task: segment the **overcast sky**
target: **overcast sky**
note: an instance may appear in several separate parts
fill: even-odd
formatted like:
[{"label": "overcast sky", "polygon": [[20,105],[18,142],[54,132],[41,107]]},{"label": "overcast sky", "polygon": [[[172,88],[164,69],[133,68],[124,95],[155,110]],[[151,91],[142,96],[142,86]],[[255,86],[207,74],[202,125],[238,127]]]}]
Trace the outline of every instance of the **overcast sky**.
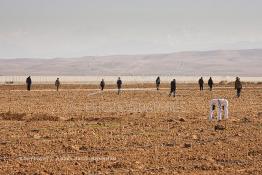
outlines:
[{"label": "overcast sky", "polygon": [[131,54],[164,53],[181,51],[200,50],[262,48],[262,0],[0,0],[0,58],[28,57],[32,58],[69,57],[74,57],[92,55]]}]

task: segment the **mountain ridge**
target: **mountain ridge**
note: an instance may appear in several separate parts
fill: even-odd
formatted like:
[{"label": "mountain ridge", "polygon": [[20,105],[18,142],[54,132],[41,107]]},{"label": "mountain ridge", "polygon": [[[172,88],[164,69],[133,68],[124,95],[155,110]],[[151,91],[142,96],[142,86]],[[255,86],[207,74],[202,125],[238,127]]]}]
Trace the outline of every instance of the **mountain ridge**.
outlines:
[{"label": "mountain ridge", "polygon": [[175,75],[173,74],[184,76],[184,75],[195,76],[205,75],[252,76],[262,76],[261,66],[262,68],[262,49],[247,49],[243,50],[224,50],[202,51],[188,51],[168,53],[152,54],[128,55],[91,56],[87,56],[71,58],[31,58],[0,59],[0,75]]}]

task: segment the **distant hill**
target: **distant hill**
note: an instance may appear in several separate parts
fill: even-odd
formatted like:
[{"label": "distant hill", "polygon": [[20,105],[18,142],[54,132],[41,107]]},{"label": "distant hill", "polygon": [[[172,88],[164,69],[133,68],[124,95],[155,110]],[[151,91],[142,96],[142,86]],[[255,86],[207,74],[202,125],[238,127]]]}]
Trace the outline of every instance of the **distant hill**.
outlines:
[{"label": "distant hill", "polygon": [[28,58],[6,59],[0,59],[0,75],[188,75],[192,76],[199,75],[207,76],[212,75],[223,75],[233,76],[237,75],[242,76],[262,76],[262,49],[251,49],[249,50],[227,50],[205,51],[180,52],[167,54],[137,55],[124,55],[102,56],[89,56],[78,58],[62,58],[44,59]]}]

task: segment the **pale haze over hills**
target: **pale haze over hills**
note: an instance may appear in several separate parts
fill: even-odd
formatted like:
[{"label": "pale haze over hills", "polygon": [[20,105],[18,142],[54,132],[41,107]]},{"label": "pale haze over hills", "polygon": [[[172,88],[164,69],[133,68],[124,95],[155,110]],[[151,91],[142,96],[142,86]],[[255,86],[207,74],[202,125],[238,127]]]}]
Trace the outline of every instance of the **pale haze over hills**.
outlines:
[{"label": "pale haze over hills", "polygon": [[262,0],[256,0],[156,0],[49,0],[0,0],[0,58],[28,58],[79,57],[87,55],[101,56],[102,55],[117,55],[115,54],[127,55],[161,53],[167,53],[197,50],[230,50],[262,48]]},{"label": "pale haze over hills", "polygon": [[201,75],[206,76],[212,75],[233,76],[262,76],[262,49],[251,49],[247,50],[228,50],[206,51],[179,52],[175,53],[165,54],[139,55],[124,55],[102,56],[90,56],[75,58],[68,58],[38,59],[34,58],[0,59],[0,75],[180,75],[197,76]]},{"label": "pale haze over hills", "polygon": [[262,76],[261,70],[262,46],[262,19],[261,0],[197,0],[134,0],[130,1],[114,0],[46,0],[39,1],[32,0],[0,0],[0,75],[41,75],[60,75],[103,75],[179,75],[198,76],[202,75],[243,76]]}]

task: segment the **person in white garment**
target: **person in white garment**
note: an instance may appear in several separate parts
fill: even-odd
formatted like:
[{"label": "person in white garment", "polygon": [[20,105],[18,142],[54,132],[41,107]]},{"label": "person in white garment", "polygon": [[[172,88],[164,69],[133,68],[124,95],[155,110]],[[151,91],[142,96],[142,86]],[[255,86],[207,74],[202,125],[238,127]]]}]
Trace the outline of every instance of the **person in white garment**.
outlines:
[{"label": "person in white garment", "polygon": [[225,99],[213,99],[212,101],[211,99],[210,106],[210,111],[209,120],[212,120],[214,117],[215,108],[217,105],[218,109],[217,112],[218,116],[217,117],[218,121],[221,121],[222,119],[222,114],[224,109],[224,118],[227,119],[228,117],[228,101]]}]

